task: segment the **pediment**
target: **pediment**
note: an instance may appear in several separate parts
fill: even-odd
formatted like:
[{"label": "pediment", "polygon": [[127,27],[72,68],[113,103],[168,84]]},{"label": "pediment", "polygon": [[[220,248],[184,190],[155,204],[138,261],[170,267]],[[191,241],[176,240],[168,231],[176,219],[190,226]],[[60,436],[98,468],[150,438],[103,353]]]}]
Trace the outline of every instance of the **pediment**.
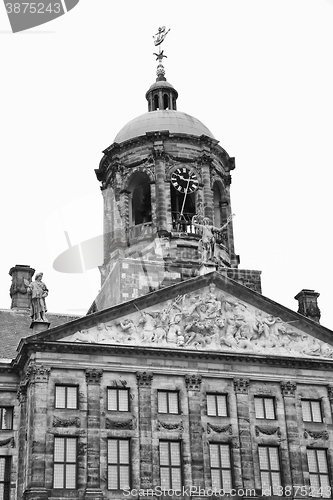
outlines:
[{"label": "pediment", "polygon": [[[139,299],[126,304],[126,314],[121,314],[123,305],[116,306],[98,318],[93,326],[82,326],[73,333],[58,339],[59,341],[89,344],[122,345],[204,351],[256,354],[267,355],[333,359],[333,346],[308,332],[325,331],[323,337],[327,338],[332,332],[288,309],[278,305],[262,296],[230,280],[219,277],[219,279],[210,279],[194,278],[202,287],[188,286],[187,291],[183,283],[170,287],[168,294],[162,290],[156,293],[160,301],[153,300],[153,304],[149,306],[149,300]],[[112,314],[112,310],[118,307],[118,315]],[[172,287],[173,296],[169,298]]]}]

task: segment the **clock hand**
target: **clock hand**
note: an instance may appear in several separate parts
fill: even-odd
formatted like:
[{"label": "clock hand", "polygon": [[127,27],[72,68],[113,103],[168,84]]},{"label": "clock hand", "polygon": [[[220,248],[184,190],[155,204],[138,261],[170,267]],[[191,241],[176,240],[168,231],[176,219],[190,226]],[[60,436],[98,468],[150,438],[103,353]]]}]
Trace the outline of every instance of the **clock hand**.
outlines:
[{"label": "clock hand", "polygon": [[184,194],[184,198],[180,214],[180,219],[183,215],[183,212],[185,204],[186,199],[189,186],[189,184],[191,179],[190,178],[187,180],[187,184]]}]

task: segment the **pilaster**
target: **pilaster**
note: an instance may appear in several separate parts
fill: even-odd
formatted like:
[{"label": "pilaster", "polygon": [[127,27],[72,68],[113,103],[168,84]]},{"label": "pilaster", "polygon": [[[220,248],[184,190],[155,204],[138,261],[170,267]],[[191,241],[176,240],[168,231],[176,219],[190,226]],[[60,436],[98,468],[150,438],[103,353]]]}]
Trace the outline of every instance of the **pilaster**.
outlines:
[{"label": "pilaster", "polygon": [[205,216],[209,218],[212,223],[213,221],[213,205],[214,207],[213,193],[211,188],[210,171],[211,171],[210,166],[212,163],[212,159],[210,153],[203,152],[200,157],[199,161],[201,166],[202,179],[203,183],[204,210]]},{"label": "pilaster", "polygon": [[154,146],[153,155],[155,159],[155,168],[156,182],[155,186],[156,194],[156,226],[158,232],[162,231],[167,231],[167,220],[166,218],[167,204],[165,182],[166,171],[165,166],[165,158],[164,145],[162,140],[154,141]]},{"label": "pilaster", "polygon": [[103,498],[102,492],[100,488],[100,415],[101,411],[100,404],[100,386],[103,370],[91,369],[86,369],[85,371],[87,387],[87,483],[87,487],[85,493],[85,500],[98,500]]},{"label": "pilaster", "polygon": [[153,374],[149,372],[137,372],[136,375],[138,387],[139,431],[140,453],[140,487],[144,489],[152,488],[153,484],[152,483],[153,472],[152,465],[153,452],[152,447],[152,416],[151,385],[153,377]]},{"label": "pilaster", "polygon": [[255,488],[254,479],[253,454],[252,449],[252,442],[250,420],[250,409],[248,392],[249,388],[249,379],[238,378],[234,380],[234,388],[236,396],[237,408],[238,427],[239,431],[240,449],[241,465],[242,469],[243,485],[244,488]]},{"label": "pilaster", "polygon": [[185,381],[188,394],[189,416],[189,425],[190,443],[192,462],[192,483],[194,487],[204,489],[204,474],[203,465],[204,461],[202,435],[201,408],[201,387],[202,377],[198,374],[185,374]]}]

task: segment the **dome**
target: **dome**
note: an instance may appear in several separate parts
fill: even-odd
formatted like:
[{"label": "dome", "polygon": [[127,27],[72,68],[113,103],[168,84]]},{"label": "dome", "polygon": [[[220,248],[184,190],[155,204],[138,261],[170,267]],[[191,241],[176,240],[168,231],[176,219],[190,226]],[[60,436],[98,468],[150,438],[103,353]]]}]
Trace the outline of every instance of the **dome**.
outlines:
[{"label": "dome", "polygon": [[200,121],[192,116],[185,113],[173,110],[156,110],[141,115],[129,122],[121,129],[115,138],[114,142],[120,143],[130,139],[144,135],[148,132],[167,130],[171,133],[176,133],[187,134],[197,136],[205,135],[215,139],[214,136],[208,128]]}]

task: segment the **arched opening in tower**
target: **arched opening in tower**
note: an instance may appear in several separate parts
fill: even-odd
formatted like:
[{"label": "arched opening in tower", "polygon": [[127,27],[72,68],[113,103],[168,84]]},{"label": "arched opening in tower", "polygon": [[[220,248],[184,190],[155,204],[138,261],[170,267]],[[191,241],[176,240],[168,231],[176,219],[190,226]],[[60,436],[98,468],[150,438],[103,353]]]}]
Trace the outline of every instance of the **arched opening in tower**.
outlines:
[{"label": "arched opening in tower", "polygon": [[163,102],[164,110],[169,109],[169,96],[166,94],[164,94],[163,97]]},{"label": "arched opening in tower", "polygon": [[131,226],[151,222],[152,218],[151,202],[150,179],[145,173],[141,172],[137,172],[133,177],[129,185],[130,196],[129,217],[129,225]]},{"label": "arched opening in tower", "polygon": [[159,108],[159,102],[158,95],[156,94],[153,99],[153,108],[154,110],[158,110]]},{"label": "arched opening in tower", "polygon": [[171,185],[171,207],[173,228],[175,231],[186,232],[193,232],[192,218],[196,213],[196,208],[195,193],[189,193],[185,194],[175,189],[173,185]]},{"label": "arched opening in tower", "polygon": [[219,183],[215,182],[213,186],[213,190],[214,210],[214,225],[217,227],[221,227],[222,223],[222,211],[221,213],[222,205],[221,207],[222,201],[222,194],[221,189]]}]

